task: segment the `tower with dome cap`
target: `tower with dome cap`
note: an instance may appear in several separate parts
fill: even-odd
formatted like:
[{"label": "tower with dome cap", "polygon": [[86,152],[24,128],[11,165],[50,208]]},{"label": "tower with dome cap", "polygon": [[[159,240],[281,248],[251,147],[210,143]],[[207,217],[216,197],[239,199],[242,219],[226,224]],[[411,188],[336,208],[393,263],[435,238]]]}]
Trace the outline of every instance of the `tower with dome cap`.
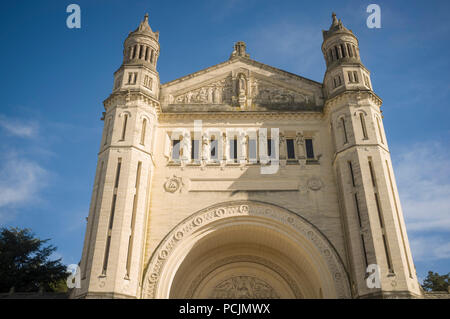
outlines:
[{"label": "tower with dome cap", "polygon": [[78,297],[91,298],[135,298],[139,292],[145,234],[147,204],[150,199],[147,186],[152,177],[153,167],[152,151],[154,129],[157,118],[156,114],[159,107],[159,77],[156,67],[159,54],[159,32],[153,32],[148,21],[148,13],[135,31],[130,32],[124,43],[123,63],[114,74],[113,92],[104,102],[105,111],[103,115],[104,128],[98,156],[98,161],[82,258],[80,263],[81,273],[81,288],[76,292]]},{"label": "tower with dome cap", "polygon": [[[402,211],[393,171],[391,158],[383,126],[381,108],[382,100],[373,92],[370,77],[370,73],[361,60],[358,40],[351,30],[347,29],[333,12],[330,29],[323,32],[322,50],[327,67],[324,78],[323,87],[325,99],[324,112],[330,124],[330,133],[333,137],[334,153],[332,161],[339,191],[344,233],[348,252],[348,262],[353,294],[357,298],[367,298],[416,297],[421,295],[408,240]],[[380,271],[378,280],[373,272],[376,268]],[[366,281],[374,277],[372,284]]]}]

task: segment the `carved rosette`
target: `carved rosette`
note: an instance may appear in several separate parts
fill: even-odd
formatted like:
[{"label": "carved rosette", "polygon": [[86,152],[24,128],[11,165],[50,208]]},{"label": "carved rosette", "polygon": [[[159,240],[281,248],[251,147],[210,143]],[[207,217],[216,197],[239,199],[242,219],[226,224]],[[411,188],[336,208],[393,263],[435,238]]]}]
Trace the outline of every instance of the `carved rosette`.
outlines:
[{"label": "carved rosette", "polygon": [[311,224],[303,218],[296,214],[274,205],[252,201],[238,201],[230,203],[217,205],[197,212],[174,228],[163,240],[151,257],[144,278],[142,293],[142,297],[151,299],[155,297],[163,267],[170,255],[181,241],[208,224],[221,219],[242,216],[251,216],[269,218],[292,228],[310,241],[316,248],[327,265],[330,272],[332,274],[338,298],[350,298],[350,287],[347,274],[342,262],[336,251],[323,234]]},{"label": "carved rosette", "polygon": [[166,191],[171,193],[175,193],[176,191],[181,190],[182,185],[183,185],[181,177],[176,177],[178,176],[173,175],[173,177],[167,178],[167,179],[163,186]]}]

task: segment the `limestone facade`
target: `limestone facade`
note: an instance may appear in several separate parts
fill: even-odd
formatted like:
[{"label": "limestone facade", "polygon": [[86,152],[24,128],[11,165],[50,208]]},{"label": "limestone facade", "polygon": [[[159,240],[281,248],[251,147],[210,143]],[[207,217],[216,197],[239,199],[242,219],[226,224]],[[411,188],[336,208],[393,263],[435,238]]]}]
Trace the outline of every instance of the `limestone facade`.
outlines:
[{"label": "limestone facade", "polygon": [[[75,290],[73,297],[82,298],[420,298],[422,294],[416,276],[380,110],[382,100],[373,92],[369,72],[361,62],[357,37],[333,15],[332,25],[323,35],[322,50],[327,66],[323,84],[252,60],[244,42],[237,42],[229,60],[161,85],[156,67],[159,54],[159,34],[150,28],[147,15],[136,30],[125,39],[123,64],[114,74],[113,92],[105,101],[104,125],[81,263],[81,288]],[[379,265],[379,283],[378,287],[367,287],[368,265]]]}]

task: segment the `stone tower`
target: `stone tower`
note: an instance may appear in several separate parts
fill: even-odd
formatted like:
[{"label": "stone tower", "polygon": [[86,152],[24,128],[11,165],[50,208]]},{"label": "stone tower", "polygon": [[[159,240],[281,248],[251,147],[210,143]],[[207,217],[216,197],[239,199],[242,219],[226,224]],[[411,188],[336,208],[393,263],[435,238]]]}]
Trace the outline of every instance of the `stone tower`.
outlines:
[{"label": "stone tower", "polygon": [[147,216],[146,215],[150,192],[148,190],[153,170],[152,150],[154,130],[156,119],[156,110],[159,106],[158,99],[160,81],[156,66],[159,53],[159,33],[152,31],[148,23],[148,14],[135,31],[130,33],[124,43],[123,62],[121,66],[114,74],[113,92],[104,102],[104,129],[98,157],[97,169],[92,196],[84,247],[80,265],[81,271],[81,289],[76,290],[75,297],[82,298],[135,298],[138,294],[141,274],[143,270],[143,254]]},{"label": "stone tower", "polygon": [[[353,298],[363,298],[418,297],[421,295],[406,233],[405,225],[386,138],[383,127],[382,116],[380,108],[382,101],[373,91],[370,79],[370,72],[362,64],[359,52],[358,41],[353,32],[345,27],[333,12],[331,25],[328,31],[323,31],[322,51],[325,59],[327,68],[324,78],[324,113],[330,123],[330,133],[333,137],[334,151],[332,162],[339,193],[342,223],[348,254],[347,259],[351,281]],[[371,264],[379,265],[381,283],[379,288],[368,288],[366,268]]]}]

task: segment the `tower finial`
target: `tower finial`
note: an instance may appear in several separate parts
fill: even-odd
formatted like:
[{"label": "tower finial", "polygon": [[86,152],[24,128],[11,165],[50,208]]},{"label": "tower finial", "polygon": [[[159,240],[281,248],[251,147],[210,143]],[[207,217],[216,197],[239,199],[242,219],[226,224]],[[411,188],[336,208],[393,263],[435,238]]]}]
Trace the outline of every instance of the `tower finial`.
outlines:
[{"label": "tower finial", "polygon": [[246,46],[245,42],[241,41],[239,41],[234,44],[234,50],[231,55],[230,58],[232,58],[238,56],[249,58],[249,54],[246,51]]},{"label": "tower finial", "polygon": [[334,26],[338,25],[338,22],[335,12],[332,12],[332,26]]},{"label": "tower finial", "polygon": [[148,13],[145,13],[144,20],[144,21],[148,22],[148,17],[149,17]]}]

